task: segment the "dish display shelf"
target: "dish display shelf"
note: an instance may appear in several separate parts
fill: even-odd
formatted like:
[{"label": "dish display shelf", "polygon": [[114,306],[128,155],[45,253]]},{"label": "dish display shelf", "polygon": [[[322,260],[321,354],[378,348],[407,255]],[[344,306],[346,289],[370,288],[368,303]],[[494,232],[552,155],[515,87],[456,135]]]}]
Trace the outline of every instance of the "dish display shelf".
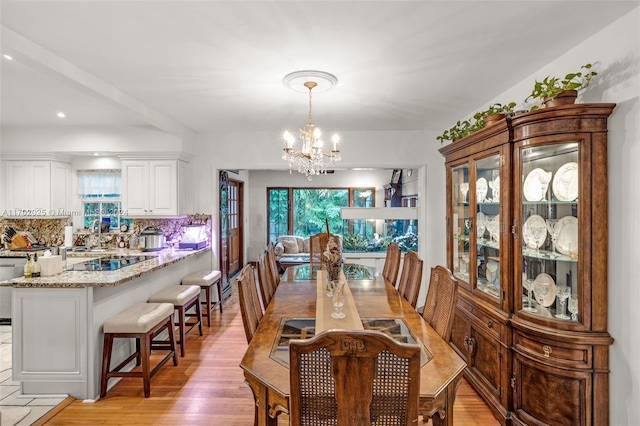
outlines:
[{"label": "dish display shelf", "polygon": [[485,157],[472,159],[452,168],[452,215],[455,228],[452,235],[453,243],[453,274],[472,289],[483,293],[493,303],[499,306],[502,300],[502,292],[500,264],[500,239],[504,226],[501,220],[500,163],[501,156],[498,151]]},{"label": "dish display shelf", "polygon": [[523,178],[520,202],[521,206],[518,223],[522,223],[522,241],[518,267],[522,271],[521,286],[517,288],[523,290],[516,298],[516,310],[521,310],[530,315],[578,323],[579,307],[581,301],[578,276],[579,242],[579,143],[571,142],[523,148],[519,150],[520,163]]},{"label": "dish display shelf", "polygon": [[[489,405],[502,425],[605,425],[609,423],[609,347],[614,341],[607,331],[607,121],[616,104],[573,104],[514,115],[441,148],[447,173],[447,264],[460,283],[451,344],[467,362],[466,378]],[[545,398],[549,393],[563,398]]]}]

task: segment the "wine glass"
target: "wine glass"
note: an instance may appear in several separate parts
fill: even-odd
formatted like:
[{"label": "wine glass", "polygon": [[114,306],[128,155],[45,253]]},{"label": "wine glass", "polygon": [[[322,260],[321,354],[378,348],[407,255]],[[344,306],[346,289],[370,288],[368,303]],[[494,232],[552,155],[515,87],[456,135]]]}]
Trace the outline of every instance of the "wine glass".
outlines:
[{"label": "wine glass", "polygon": [[559,306],[557,307],[555,317],[562,319],[571,319],[566,313],[566,308],[567,300],[571,294],[571,288],[565,285],[557,285],[556,288],[556,296]]},{"label": "wine glass", "polygon": [[558,219],[546,219],[546,227],[551,237],[552,241],[552,253],[548,255],[553,258],[560,256],[556,252],[556,242],[558,238],[560,231],[558,224]]},{"label": "wine glass", "polygon": [[460,183],[460,190],[463,196],[462,202],[466,202],[467,192],[468,194],[469,188],[469,183],[467,182],[462,182],[464,183]]},{"label": "wine glass", "polygon": [[546,201],[546,195],[550,181],[552,176],[552,172],[544,172],[539,176],[539,180],[541,187],[542,197],[542,201]]},{"label": "wine glass", "polygon": [[522,283],[523,287],[527,290],[528,296],[528,306],[522,309],[528,312],[537,312],[537,309],[533,308],[532,293],[534,286],[534,280],[528,278],[526,274],[527,273],[523,273],[523,278]]},{"label": "wine glass", "polygon": [[498,214],[494,216],[487,216],[486,227],[490,234],[490,240],[499,243],[499,232],[498,234],[500,222],[499,214]]},{"label": "wine glass", "polygon": [[335,288],[337,285],[338,281],[336,280],[327,279],[327,284],[326,288],[327,292],[326,295],[331,298],[333,297]]},{"label": "wine glass", "polygon": [[478,211],[476,218],[477,239],[480,241],[484,240],[484,235],[486,228],[486,217],[483,213],[479,212]]},{"label": "wine glass", "polygon": [[549,283],[541,281],[534,281],[534,288],[533,288],[537,302],[541,305],[543,304],[545,297],[549,294],[550,290],[550,288]]},{"label": "wine glass", "polygon": [[539,226],[534,226],[529,229],[532,238],[530,240],[528,246],[535,254],[539,254],[539,249],[540,245],[544,242],[543,236],[546,236],[547,231],[545,227]]},{"label": "wine glass", "polygon": [[461,271],[463,276],[466,277],[468,273],[469,255],[469,254],[470,253],[466,252],[461,254],[460,261],[460,265]]},{"label": "wine glass", "polygon": [[574,322],[578,320],[577,316],[578,312],[578,298],[576,297],[570,296],[568,302],[568,309],[571,314],[571,318]]},{"label": "wine glass", "polygon": [[345,302],[344,295],[344,289],[345,281],[339,280],[336,284],[333,294],[333,302],[334,312],[331,313],[331,317],[335,319],[342,319],[346,317],[346,316],[342,311]]},{"label": "wine glass", "polygon": [[489,183],[489,187],[491,188],[492,192],[492,201],[495,202],[499,202],[500,183],[499,172],[498,170],[493,170],[492,173],[492,179]]}]

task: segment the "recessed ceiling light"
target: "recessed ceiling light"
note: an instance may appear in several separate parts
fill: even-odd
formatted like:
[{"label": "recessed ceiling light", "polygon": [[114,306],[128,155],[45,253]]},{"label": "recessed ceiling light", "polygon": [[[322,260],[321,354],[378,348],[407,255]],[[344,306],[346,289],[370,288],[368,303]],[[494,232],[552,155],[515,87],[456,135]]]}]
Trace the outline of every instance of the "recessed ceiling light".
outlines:
[{"label": "recessed ceiling light", "polygon": [[93,154],[94,156],[98,156],[101,154],[97,152],[94,152]]},{"label": "recessed ceiling light", "polygon": [[7,59],[8,60],[13,60],[13,57],[7,54],[3,54],[3,57]]},{"label": "recessed ceiling light", "polygon": [[61,118],[66,118],[66,114],[63,112],[59,112],[55,115],[57,115],[57,117],[63,119]]}]

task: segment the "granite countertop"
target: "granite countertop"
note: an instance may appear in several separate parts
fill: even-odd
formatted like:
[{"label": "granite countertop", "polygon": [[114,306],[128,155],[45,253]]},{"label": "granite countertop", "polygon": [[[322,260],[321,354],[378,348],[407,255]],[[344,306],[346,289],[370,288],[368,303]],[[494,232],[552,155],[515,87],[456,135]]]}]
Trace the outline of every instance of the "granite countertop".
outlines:
[{"label": "granite countertop", "polygon": [[[101,287],[117,286],[146,274],[180,261],[191,256],[210,251],[212,247],[207,247],[199,250],[179,250],[165,249],[161,251],[149,252],[144,252],[133,250],[114,249],[103,252],[72,252],[67,256],[75,261],[70,263],[77,263],[77,258],[82,257],[91,258],[108,257],[114,255],[123,256],[121,255],[136,256],[142,255],[153,256],[153,258],[112,271],[66,271],[56,275],[37,278],[26,278],[22,277],[0,282],[0,286],[27,287],[68,288]],[[21,252],[9,252],[15,254]]]}]

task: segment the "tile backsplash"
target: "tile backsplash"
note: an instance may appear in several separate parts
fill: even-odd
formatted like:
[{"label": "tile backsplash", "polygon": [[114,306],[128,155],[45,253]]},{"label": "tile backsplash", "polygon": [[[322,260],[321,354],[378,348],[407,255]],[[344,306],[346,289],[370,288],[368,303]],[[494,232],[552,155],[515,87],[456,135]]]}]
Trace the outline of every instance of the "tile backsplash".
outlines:
[{"label": "tile backsplash", "polygon": [[[182,226],[189,224],[204,224],[208,245],[211,245],[212,235],[211,229],[213,216],[204,214],[195,214],[177,218],[135,218],[132,229],[125,233],[113,230],[108,233],[101,233],[101,242],[103,247],[115,247],[122,235],[127,242],[132,235],[139,233],[147,227],[155,227],[163,231],[167,242],[172,241],[179,241],[182,234]],[[59,246],[64,244],[64,228],[69,222],[68,218],[48,218],[28,219],[6,218],[0,217],[0,233],[4,233],[6,227],[11,227],[18,231],[29,231],[39,243],[49,246]],[[87,237],[95,240],[92,245],[97,245],[98,233],[92,233],[86,229],[80,230],[74,230],[74,246],[83,246]]]}]

